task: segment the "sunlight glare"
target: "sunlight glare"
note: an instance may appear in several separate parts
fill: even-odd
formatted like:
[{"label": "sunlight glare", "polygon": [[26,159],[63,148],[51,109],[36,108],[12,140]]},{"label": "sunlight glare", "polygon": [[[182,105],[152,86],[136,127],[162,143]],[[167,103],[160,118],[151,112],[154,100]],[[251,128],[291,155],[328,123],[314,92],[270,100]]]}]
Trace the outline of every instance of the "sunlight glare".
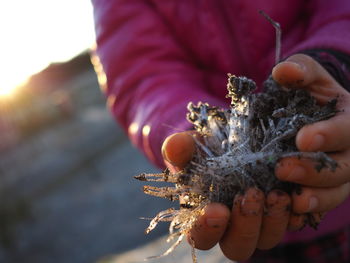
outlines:
[{"label": "sunlight glare", "polygon": [[17,90],[17,86],[15,85],[11,85],[9,86],[4,86],[0,88],[0,99],[9,97],[10,96]]},{"label": "sunlight glare", "polygon": [[0,4],[0,29],[4,37],[0,43],[0,49],[2,50],[0,68],[1,79],[0,92],[0,96],[12,94],[17,86],[26,81],[30,75],[40,71],[52,62],[61,62],[69,59],[92,46],[94,42],[94,31],[92,9],[90,1],[86,0],[61,0],[57,1],[37,0],[26,1],[19,0],[5,1]]}]

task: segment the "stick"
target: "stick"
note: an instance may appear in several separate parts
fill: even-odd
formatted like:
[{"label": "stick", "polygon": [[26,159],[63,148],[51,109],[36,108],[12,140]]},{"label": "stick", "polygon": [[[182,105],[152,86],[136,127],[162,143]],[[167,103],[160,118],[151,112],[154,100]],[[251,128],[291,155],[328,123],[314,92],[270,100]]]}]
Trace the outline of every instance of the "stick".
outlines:
[{"label": "stick", "polygon": [[259,13],[265,17],[273,26],[275,28],[276,34],[276,42],[275,59],[275,64],[277,64],[280,62],[281,52],[281,36],[282,32],[281,29],[280,24],[276,22],[269,16],[263,11],[261,10],[259,10]]}]

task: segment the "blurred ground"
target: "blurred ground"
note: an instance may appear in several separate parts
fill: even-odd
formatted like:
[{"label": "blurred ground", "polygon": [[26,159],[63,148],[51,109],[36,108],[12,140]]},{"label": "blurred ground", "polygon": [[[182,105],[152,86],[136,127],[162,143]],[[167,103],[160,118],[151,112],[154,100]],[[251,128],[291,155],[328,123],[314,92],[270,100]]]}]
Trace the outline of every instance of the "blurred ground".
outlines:
[{"label": "blurred ground", "polygon": [[[139,248],[116,255],[103,258],[97,263],[137,263],[146,262],[142,259],[152,256],[156,256],[166,251],[169,247],[169,243],[166,243],[166,238],[163,237],[156,240]],[[184,240],[171,254],[167,256],[154,259],[147,261],[150,263],[192,263],[191,250],[189,244]],[[229,260],[223,256],[218,245],[212,249],[207,251],[202,251],[196,250],[195,254],[199,263],[225,263],[234,262]]]},{"label": "blurred ground", "polygon": [[118,254],[147,243],[165,233],[166,224],[148,236],[143,233],[149,221],[138,219],[142,217],[152,217],[162,209],[168,208],[170,204],[166,201],[147,196],[141,190],[143,184],[133,179],[133,176],[146,171],[156,171],[141,154],[131,146],[127,139],[105,108],[104,99],[100,93],[93,71],[88,71],[73,79],[68,85],[85,95],[75,104],[79,106],[70,117],[63,121],[55,123],[22,141],[15,147],[1,153],[0,164],[0,262],[31,262],[35,263],[58,262],[72,263],[95,262],[107,255]]},{"label": "blurred ground", "polygon": [[[95,74],[89,63],[89,55],[85,53],[63,65],[55,64],[33,78],[26,89],[9,101],[0,100],[0,262],[13,263],[103,263],[131,263],[142,262],[147,257],[161,254],[170,247],[164,238],[158,238],[166,235],[168,224],[161,224],[147,236],[143,233],[149,222],[139,217],[152,218],[160,211],[176,205],[165,200],[145,195],[141,189],[144,184],[132,178],[143,172],[155,172],[155,168],[132,146],[105,106],[105,99],[99,89]],[[186,241],[169,256],[149,262],[180,263],[191,262],[191,250]],[[220,263],[227,262],[216,249],[206,252],[198,252],[200,263]]]}]

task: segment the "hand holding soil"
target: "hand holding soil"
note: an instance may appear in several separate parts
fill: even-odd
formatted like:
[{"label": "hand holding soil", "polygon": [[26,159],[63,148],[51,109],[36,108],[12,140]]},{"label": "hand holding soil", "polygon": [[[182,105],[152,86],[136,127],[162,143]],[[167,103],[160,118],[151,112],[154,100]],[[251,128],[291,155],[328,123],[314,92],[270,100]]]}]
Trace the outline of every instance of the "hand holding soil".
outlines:
[{"label": "hand holding soil", "polygon": [[[273,77],[278,83],[286,87],[307,89],[322,105],[338,96],[338,113],[330,119],[322,121],[306,126],[299,131],[296,139],[296,143],[299,150],[305,152],[332,152],[328,155],[337,161],[339,167],[334,172],[326,168],[318,172],[313,161],[307,159],[291,157],[283,159],[279,162],[276,168],[276,176],[281,180],[302,184],[301,192],[291,197],[283,191],[273,190],[266,195],[256,188],[250,188],[245,194],[235,196],[234,207],[231,212],[225,205],[218,203],[212,203],[206,206],[204,213],[197,221],[189,236],[190,242],[200,249],[209,249],[219,242],[223,253],[232,260],[243,260],[249,258],[256,248],[265,249],[271,248],[278,244],[287,230],[296,230],[302,228],[308,213],[312,212],[314,217],[320,219],[323,214],[341,204],[348,196],[350,192],[349,182],[350,178],[350,138],[347,133],[350,129],[349,109],[350,105],[350,95],[316,62],[310,57],[303,55],[294,55],[274,68]],[[191,160],[195,145],[190,131],[169,136],[163,146],[163,154],[167,164],[171,171],[179,171]],[[287,209],[292,205],[292,210]],[[263,212],[264,206],[267,211]]]},{"label": "hand holding soil", "polygon": [[[250,257],[257,247],[261,249],[268,249],[273,247],[279,243],[289,224],[291,229],[299,229],[304,225],[304,221],[301,216],[291,215],[290,211],[291,199],[289,195],[279,190],[273,190],[265,197],[261,190],[254,188],[250,188],[244,195],[236,196],[234,209],[231,212],[225,204],[217,203],[212,203],[206,206],[204,214],[197,221],[188,238],[190,243],[194,243],[195,247],[199,249],[206,250],[212,248],[219,242],[222,250],[226,257],[232,260],[244,260]],[[169,136],[165,141],[163,145],[163,154],[168,167],[172,171],[177,171],[182,169],[184,165],[192,159],[192,156],[186,153],[194,152],[195,144],[189,140],[193,140],[190,132],[183,132]],[[264,213],[263,209],[265,204],[268,210]]]},{"label": "hand holding soil", "polygon": [[294,158],[288,158],[281,160],[276,169],[276,176],[281,180],[293,182],[303,185],[303,187],[300,195],[295,194],[293,197],[293,211],[297,213],[304,213],[309,212],[324,213],[338,206],[349,196],[350,190],[350,138],[349,134],[350,126],[350,94],[334,80],[326,70],[310,57],[298,54],[289,58],[275,67],[272,74],[275,80],[286,87],[299,88],[306,89],[316,98],[319,103],[324,103],[335,97],[338,97],[337,107],[339,111],[334,117],[303,127],[298,133],[296,139],[296,145],[300,151],[309,152],[328,152],[328,155],[338,163],[338,167],[334,172],[327,169],[323,169],[318,173],[314,168],[314,163],[310,160]]}]

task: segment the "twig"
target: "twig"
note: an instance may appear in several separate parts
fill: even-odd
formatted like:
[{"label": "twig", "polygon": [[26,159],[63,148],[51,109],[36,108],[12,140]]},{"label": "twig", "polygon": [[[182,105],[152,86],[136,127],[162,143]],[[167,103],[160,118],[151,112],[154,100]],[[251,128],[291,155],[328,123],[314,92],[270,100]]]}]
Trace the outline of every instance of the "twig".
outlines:
[{"label": "twig", "polygon": [[275,64],[277,64],[280,62],[281,52],[281,37],[282,31],[279,23],[275,21],[263,11],[261,10],[259,10],[259,13],[265,17],[273,26],[275,29],[276,33],[276,37],[275,42],[276,40],[275,60]]}]

